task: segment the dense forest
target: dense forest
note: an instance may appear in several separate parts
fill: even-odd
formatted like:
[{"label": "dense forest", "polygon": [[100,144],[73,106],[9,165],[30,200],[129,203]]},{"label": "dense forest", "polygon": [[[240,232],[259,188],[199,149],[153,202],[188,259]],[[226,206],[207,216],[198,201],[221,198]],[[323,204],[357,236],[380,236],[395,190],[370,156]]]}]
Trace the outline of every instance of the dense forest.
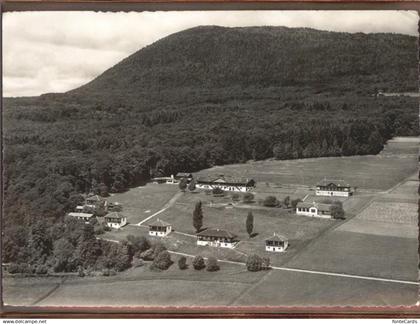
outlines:
[{"label": "dense forest", "polygon": [[[226,28],[218,27],[199,27],[171,35],[135,53],[84,86],[64,94],[47,94],[35,98],[4,98],[3,123],[4,167],[3,261],[8,262],[48,264],[57,271],[93,266],[79,253],[83,242],[92,242],[92,229],[82,229],[64,219],[64,215],[83,199],[82,192],[120,192],[145,183],[153,176],[168,175],[181,171],[191,172],[216,165],[271,158],[286,159],[378,153],[389,138],[400,135],[418,135],[418,103],[416,98],[376,96],[378,89],[395,92],[417,90],[417,39],[411,36],[383,34],[355,34],[324,32],[308,29],[291,29],[279,27]],[[73,244],[71,267],[57,266],[52,241],[66,237],[62,245]],[[48,242],[38,243],[43,234],[47,233]],[[110,250],[109,246],[103,246],[98,251]]]}]

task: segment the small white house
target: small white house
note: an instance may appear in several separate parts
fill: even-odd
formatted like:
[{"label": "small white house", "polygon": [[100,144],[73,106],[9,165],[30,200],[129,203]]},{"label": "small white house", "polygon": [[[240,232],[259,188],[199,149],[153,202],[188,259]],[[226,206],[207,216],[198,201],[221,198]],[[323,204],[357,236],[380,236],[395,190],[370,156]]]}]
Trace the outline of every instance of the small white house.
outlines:
[{"label": "small white house", "polygon": [[197,189],[212,190],[218,188],[224,191],[243,192],[247,192],[255,188],[255,181],[252,179],[245,179],[233,178],[221,175],[214,177],[199,177],[197,180],[196,187]]},{"label": "small white house", "polygon": [[159,219],[157,219],[157,220],[150,224],[149,225],[149,235],[152,236],[156,236],[163,237],[168,235],[172,231],[172,227],[170,224],[163,221]]},{"label": "small white house", "polygon": [[106,223],[108,227],[113,228],[119,229],[127,224],[127,217],[117,212],[113,212],[108,214],[104,217],[104,220]]},{"label": "small white house", "polygon": [[326,218],[332,218],[331,213],[331,205],[329,204],[318,203],[314,202],[310,203],[306,202],[299,202],[296,207],[296,214],[299,215],[315,217]]},{"label": "small white house", "polygon": [[75,212],[71,212],[67,214],[67,216],[75,218],[79,220],[84,220],[87,224],[94,215],[91,213]]},{"label": "small white house", "polygon": [[273,233],[275,234],[271,237],[265,240],[265,250],[269,252],[284,252],[287,248],[289,244],[288,245],[288,240],[286,237]]},{"label": "small white house", "polygon": [[173,174],[172,176],[171,174],[171,177],[166,180],[166,183],[169,184],[179,184],[180,180],[176,179]]},{"label": "small white house", "polygon": [[236,244],[236,235],[233,234],[226,230],[214,229],[207,229],[197,234],[197,245],[202,246],[222,247],[225,248],[234,248]]},{"label": "small white house", "polygon": [[317,184],[316,189],[316,195],[321,196],[329,196],[348,197],[352,195],[353,193],[351,186],[342,180],[331,181],[326,179],[323,180],[323,181]]}]

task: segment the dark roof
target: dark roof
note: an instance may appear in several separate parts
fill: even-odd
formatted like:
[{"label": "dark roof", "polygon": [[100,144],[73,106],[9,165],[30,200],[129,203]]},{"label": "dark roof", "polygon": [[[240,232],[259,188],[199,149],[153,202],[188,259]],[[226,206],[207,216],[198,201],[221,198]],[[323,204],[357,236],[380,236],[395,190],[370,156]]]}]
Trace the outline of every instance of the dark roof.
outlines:
[{"label": "dark roof", "polygon": [[165,222],[159,219],[156,220],[148,225],[149,226],[158,226],[167,227],[172,225],[170,224]]},{"label": "dark roof", "polygon": [[87,197],[86,196],[86,200],[95,201],[101,201],[105,200],[98,195],[91,195]]},{"label": "dark roof", "polygon": [[306,208],[316,207],[318,210],[323,211],[330,211],[331,209],[331,205],[329,204],[313,202],[309,203],[310,202],[299,202],[297,205],[297,207]]},{"label": "dark roof", "polygon": [[239,185],[243,184],[245,185],[250,183],[254,183],[254,179],[242,178],[236,178],[228,176],[220,175],[216,176],[202,176],[197,178],[197,182],[200,183],[200,182],[207,183],[220,183],[235,184]]},{"label": "dark roof", "polygon": [[207,236],[225,238],[231,238],[231,239],[236,237],[236,235],[226,230],[214,229],[207,229],[199,233],[197,233],[197,236]]},{"label": "dark roof", "polygon": [[331,187],[329,186],[344,187],[350,187],[350,185],[346,182],[343,180],[332,180],[324,179],[318,183],[317,186],[324,186]]},{"label": "dark roof", "polygon": [[288,239],[284,236],[274,233],[274,235],[269,238],[268,238],[264,241],[282,241],[280,242],[288,241]]},{"label": "dark roof", "polygon": [[113,212],[108,214],[104,217],[107,218],[118,218],[120,219],[123,218],[127,217],[118,212]]}]

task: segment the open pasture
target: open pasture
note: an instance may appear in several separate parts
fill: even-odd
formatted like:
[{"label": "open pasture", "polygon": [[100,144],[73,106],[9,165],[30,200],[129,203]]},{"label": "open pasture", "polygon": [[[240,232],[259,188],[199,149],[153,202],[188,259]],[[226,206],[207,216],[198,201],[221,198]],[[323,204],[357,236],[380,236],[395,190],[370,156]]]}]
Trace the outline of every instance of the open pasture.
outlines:
[{"label": "open pasture", "polygon": [[353,186],[360,188],[380,191],[389,189],[410,175],[417,171],[418,138],[407,138],[405,142],[403,137],[397,140],[389,141],[382,152],[377,155],[342,157],[317,158],[279,161],[271,160],[250,162],[245,164],[235,164],[215,167],[198,172],[197,175],[207,175],[222,174],[244,178],[253,178],[257,183],[257,191],[268,183],[273,183],[279,186],[299,185],[312,187],[325,177],[329,179],[339,179],[347,181]]},{"label": "open pasture", "polygon": [[122,204],[123,208],[122,213],[127,216],[128,223],[137,223],[161,209],[179,190],[178,185],[154,184],[151,183],[144,186],[133,188],[123,193],[114,194],[106,199],[110,202],[118,202]]}]

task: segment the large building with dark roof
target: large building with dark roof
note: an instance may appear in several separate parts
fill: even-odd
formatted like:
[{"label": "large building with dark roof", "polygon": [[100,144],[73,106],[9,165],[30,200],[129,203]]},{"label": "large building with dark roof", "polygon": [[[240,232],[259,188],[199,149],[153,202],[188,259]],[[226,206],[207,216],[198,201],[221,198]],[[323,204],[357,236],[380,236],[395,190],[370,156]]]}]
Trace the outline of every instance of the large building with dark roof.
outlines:
[{"label": "large building with dark roof", "polygon": [[349,184],[342,180],[329,180],[325,179],[316,185],[316,195],[321,196],[329,196],[348,197],[352,195],[353,193],[352,187]]},{"label": "large building with dark roof", "polygon": [[212,190],[216,188],[220,188],[221,190],[226,191],[247,192],[255,188],[255,182],[253,179],[241,178],[235,178],[222,175],[217,175],[219,176],[215,176],[199,177],[197,179],[196,188],[201,189],[208,190]]},{"label": "large building with dark roof", "polygon": [[208,246],[228,248],[234,248],[236,244],[237,240],[236,239],[236,235],[226,230],[216,229],[207,229],[197,234],[197,245],[204,246]]}]

